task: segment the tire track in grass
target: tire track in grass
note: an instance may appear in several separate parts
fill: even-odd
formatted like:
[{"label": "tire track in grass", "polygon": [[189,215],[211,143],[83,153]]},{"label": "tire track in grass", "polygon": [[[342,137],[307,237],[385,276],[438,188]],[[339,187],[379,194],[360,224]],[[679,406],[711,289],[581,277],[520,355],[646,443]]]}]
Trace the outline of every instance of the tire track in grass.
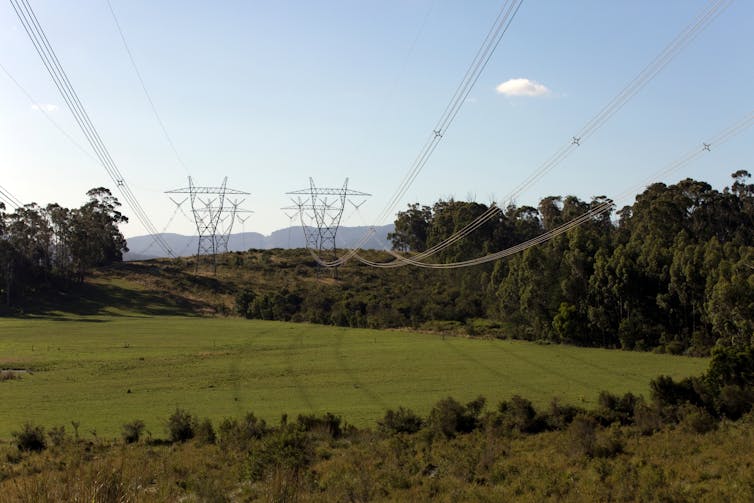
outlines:
[{"label": "tire track in grass", "polygon": [[560,354],[571,360],[588,367],[590,367],[601,372],[630,380],[638,384],[644,385],[648,385],[648,381],[633,374],[626,372],[619,372],[611,369],[594,363],[586,359],[577,357],[566,351],[561,351]]},{"label": "tire track in grass", "polygon": [[517,359],[522,361],[533,367],[538,369],[548,374],[558,377],[563,380],[580,386],[588,389],[592,389],[595,383],[582,380],[576,378],[571,375],[560,372],[538,362],[534,359],[522,355],[522,352],[518,351],[510,351],[508,352]]},{"label": "tire track in grass", "polygon": [[508,382],[511,382],[521,389],[524,389],[530,392],[538,394],[538,390],[533,386],[524,381],[515,378],[509,373],[504,372],[483,362],[460,348],[449,340],[443,339],[443,344],[465,360],[485,370],[491,374]]},{"label": "tire track in grass", "polygon": [[291,337],[291,341],[288,345],[285,351],[286,365],[286,373],[290,376],[297,394],[309,410],[309,411],[314,413],[315,409],[311,394],[307,390],[297,371],[292,364],[292,358],[296,347],[301,348],[303,347],[303,331],[299,328],[294,329],[296,333],[296,337]]},{"label": "tire track in grass", "polygon": [[342,350],[343,340],[343,330],[337,328],[336,335],[335,351],[336,361],[339,369],[347,375],[354,387],[371,400],[372,404],[378,404],[383,410],[387,410],[388,406],[384,400],[380,398],[377,394],[368,387],[364,385],[352,368],[345,364],[346,357]]}]

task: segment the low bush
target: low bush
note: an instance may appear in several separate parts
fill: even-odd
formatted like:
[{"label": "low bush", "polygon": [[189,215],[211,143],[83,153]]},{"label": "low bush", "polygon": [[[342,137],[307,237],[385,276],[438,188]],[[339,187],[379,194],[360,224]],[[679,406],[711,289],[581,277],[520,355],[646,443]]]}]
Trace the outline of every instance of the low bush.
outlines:
[{"label": "low bush", "polygon": [[498,410],[503,428],[522,433],[536,433],[545,430],[545,419],[538,415],[531,401],[515,394],[509,401],[504,401],[500,403]]},{"label": "low bush", "polygon": [[585,409],[575,406],[561,404],[557,399],[553,399],[550,404],[550,408],[547,414],[544,418],[544,422],[547,428],[551,430],[562,430],[567,428],[572,422],[574,418],[580,414],[586,414]]},{"label": "low bush", "polygon": [[216,441],[216,434],[214,428],[210,419],[206,418],[197,424],[196,431],[196,438],[199,443],[204,444],[214,444]]},{"label": "low bush", "polygon": [[130,444],[135,443],[139,441],[143,432],[145,428],[145,422],[137,419],[123,425],[121,434],[122,438],[125,443]]},{"label": "low bush", "polygon": [[167,424],[170,442],[184,442],[194,437],[196,424],[195,418],[189,413],[183,409],[177,408],[173,414],[169,418]]},{"label": "low bush", "polygon": [[26,451],[39,452],[43,450],[47,447],[44,428],[41,426],[35,425],[26,421],[19,432],[12,432],[12,436],[15,444],[20,451]]},{"label": "low bush", "polygon": [[625,425],[632,423],[637,404],[641,402],[641,398],[629,392],[620,397],[606,391],[601,391],[598,397],[598,408],[596,412],[597,417],[605,426],[615,422]]},{"label": "low bush", "polygon": [[48,435],[52,444],[57,447],[61,446],[66,442],[67,438],[65,426],[61,425],[62,426],[52,427],[50,430]]},{"label": "low bush", "polygon": [[420,430],[424,423],[421,417],[414,413],[412,410],[400,407],[395,411],[389,408],[382,420],[378,420],[378,429],[384,433],[393,434],[403,433],[412,434]]},{"label": "low bush", "polygon": [[322,416],[317,416],[313,414],[307,415],[299,415],[297,419],[297,424],[303,431],[310,432],[319,432],[323,433],[331,438],[336,439],[342,435],[341,418],[340,417],[328,412]]},{"label": "low bush", "polygon": [[247,448],[251,440],[260,438],[265,435],[268,431],[265,421],[256,417],[252,412],[246,414],[242,420],[238,420],[234,418],[226,418],[218,425],[218,437],[219,443],[225,447],[231,447],[242,450]]},{"label": "low bush", "polygon": [[432,409],[427,420],[427,424],[430,434],[434,436],[443,436],[450,439],[460,433],[469,433],[478,427],[479,423],[479,417],[486,401],[485,398],[480,396],[476,399],[465,406],[450,397],[439,401]]}]

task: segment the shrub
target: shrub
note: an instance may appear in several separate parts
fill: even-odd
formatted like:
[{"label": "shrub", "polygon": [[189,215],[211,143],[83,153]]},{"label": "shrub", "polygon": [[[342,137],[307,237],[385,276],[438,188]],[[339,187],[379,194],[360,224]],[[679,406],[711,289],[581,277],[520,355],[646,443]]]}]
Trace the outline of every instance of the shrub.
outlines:
[{"label": "shrub", "polygon": [[211,421],[209,418],[205,418],[205,419],[198,423],[196,429],[196,435],[197,441],[203,444],[214,444],[216,441],[216,434]]},{"label": "shrub", "polygon": [[576,416],[580,414],[586,414],[586,411],[582,408],[570,405],[562,405],[557,399],[553,399],[550,404],[549,412],[544,420],[547,427],[552,430],[562,430],[568,427]]},{"label": "shrub", "polygon": [[60,446],[64,444],[67,438],[65,430],[65,426],[60,425],[62,426],[52,427],[48,435],[51,441],[54,446]]},{"label": "shrub", "polygon": [[234,418],[225,418],[218,427],[219,442],[224,446],[228,447],[232,446],[236,448],[242,449],[246,448],[252,439],[258,439],[265,435],[268,430],[265,421],[257,418],[254,414],[250,412],[240,421]]},{"label": "shrub", "polygon": [[447,438],[451,438],[460,433],[468,433],[474,430],[479,424],[479,416],[486,400],[481,396],[465,406],[458,402],[453,398],[449,397],[438,402],[431,411],[427,423],[432,435],[441,435]]},{"label": "shrub", "polygon": [[597,414],[604,424],[610,424],[614,422],[618,422],[623,425],[631,424],[634,416],[636,406],[642,399],[629,392],[620,397],[606,391],[602,391],[599,395],[598,400],[598,409]]},{"label": "shrub", "polygon": [[709,414],[705,409],[688,404],[679,408],[679,417],[682,428],[687,431],[693,433],[704,434],[717,428],[717,423],[714,417]]},{"label": "shrub", "polygon": [[619,427],[613,427],[603,432],[599,432],[599,425],[595,419],[586,415],[579,415],[574,418],[567,431],[569,449],[572,455],[589,457],[590,458],[603,458],[612,457],[623,452],[624,444]]},{"label": "shrub", "polygon": [[702,402],[701,398],[695,389],[694,382],[690,377],[677,382],[668,376],[660,376],[651,381],[650,385],[652,397],[655,401],[663,405],[680,405],[684,403],[691,403],[699,406]]},{"label": "shrub", "polygon": [[245,288],[237,293],[235,296],[235,303],[234,308],[236,313],[240,315],[248,318],[252,317],[250,310],[250,306],[255,299],[256,295],[251,289]]},{"label": "shrub", "polygon": [[20,432],[12,432],[15,444],[20,451],[25,451],[40,452],[46,448],[45,432],[43,427],[34,425],[29,422],[25,422]]},{"label": "shrub", "polygon": [[583,456],[592,457],[596,451],[597,441],[596,431],[597,425],[596,421],[592,418],[586,415],[578,415],[573,420],[569,426],[567,431],[568,447],[571,454],[578,456]]},{"label": "shrub", "polygon": [[399,406],[398,411],[388,410],[382,420],[378,420],[378,427],[381,432],[391,434],[404,433],[413,434],[420,430],[423,424],[422,418],[409,409],[405,409]]},{"label": "shrub", "polygon": [[531,401],[514,394],[510,401],[505,401],[501,402],[498,408],[501,418],[503,427],[507,429],[524,433],[534,433],[544,430],[544,419],[539,417]]},{"label": "shrub", "polygon": [[248,464],[248,470],[249,478],[253,481],[261,480],[266,475],[277,470],[281,470],[297,473],[311,463],[314,458],[314,453],[311,441],[305,432],[287,426],[274,434],[266,437],[260,446],[252,450]]},{"label": "shrub", "polygon": [[657,405],[648,405],[640,402],[635,408],[634,413],[634,423],[639,432],[643,435],[650,435],[660,430],[663,425],[663,417],[661,412]]},{"label": "shrub", "polygon": [[173,414],[169,417],[167,425],[169,434],[169,438],[171,442],[183,442],[195,437],[195,420],[193,416],[183,409],[177,408]]},{"label": "shrub", "polygon": [[339,438],[342,434],[341,424],[342,418],[329,412],[319,418],[313,414],[309,415],[299,415],[297,419],[297,423],[302,430],[308,432],[314,432],[312,431],[322,432],[334,439]]},{"label": "shrub", "polygon": [[125,443],[129,444],[138,442],[145,428],[145,424],[144,421],[138,419],[124,424],[122,427],[122,431],[121,436]]},{"label": "shrub", "polygon": [[737,385],[725,385],[720,391],[717,401],[717,409],[719,414],[733,420],[736,420],[751,411],[754,404],[754,389],[748,388]]}]

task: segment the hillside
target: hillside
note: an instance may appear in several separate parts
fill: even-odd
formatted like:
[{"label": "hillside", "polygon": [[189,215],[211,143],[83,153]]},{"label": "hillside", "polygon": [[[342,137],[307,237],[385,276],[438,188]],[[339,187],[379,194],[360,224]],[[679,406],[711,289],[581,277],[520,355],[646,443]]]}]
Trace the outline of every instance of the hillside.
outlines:
[{"label": "hillside", "polygon": [[[251,249],[287,249],[304,248],[306,244],[304,235],[300,226],[294,226],[274,231],[268,236],[255,232],[246,232],[231,234],[228,243],[228,251],[245,251]],[[164,253],[154,242],[154,237],[148,235],[131,237],[127,239],[129,251],[124,254],[124,260],[129,261],[165,257]],[[171,233],[164,233],[160,235],[168,244],[176,256],[190,256],[196,253],[198,238],[194,236],[187,236]],[[369,230],[369,227],[360,226],[356,227],[340,227],[336,239],[336,243],[339,249],[354,248]],[[375,227],[374,236],[363,246],[368,249],[388,249],[392,246],[387,238],[388,233],[393,232],[394,226],[391,224]]]}]

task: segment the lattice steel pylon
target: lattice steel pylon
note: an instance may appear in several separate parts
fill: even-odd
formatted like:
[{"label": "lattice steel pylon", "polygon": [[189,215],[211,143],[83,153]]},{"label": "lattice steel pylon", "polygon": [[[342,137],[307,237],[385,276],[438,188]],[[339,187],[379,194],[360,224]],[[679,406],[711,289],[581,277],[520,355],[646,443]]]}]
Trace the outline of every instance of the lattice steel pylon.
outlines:
[{"label": "lattice steel pylon", "polygon": [[296,197],[291,199],[294,205],[281,209],[289,211],[293,210],[298,213],[306,240],[307,247],[317,252],[320,257],[330,253],[333,259],[337,257],[336,235],[341,222],[346,202],[349,201],[357,207],[364,203],[361,201],[358,205],[353,202],[353,198],[365,198],[370,196],[371,194],[348,189],[348,177],[341,188],[330,188],[316,187],[314,180],[309,178],[309,188],[286,193]]},{"label": "lattice steel pylon", "polygon": [[189,186],[165,192],[171,194],[188,194],[198,235],[196,269],[198,270],[200,256],[205,255],[211,256],[213,271],[216,272],[216,253],[228,251],[228,242],[233,225],[239,213],[249,213],[250,211],[239,207],[246,199],[230,199],[229,195],[248,195],[248,192],[227,188],[227,176],[223,180],[221,186],[217,187],[198,186],[194,185],[192,178],[188,176]]}]

